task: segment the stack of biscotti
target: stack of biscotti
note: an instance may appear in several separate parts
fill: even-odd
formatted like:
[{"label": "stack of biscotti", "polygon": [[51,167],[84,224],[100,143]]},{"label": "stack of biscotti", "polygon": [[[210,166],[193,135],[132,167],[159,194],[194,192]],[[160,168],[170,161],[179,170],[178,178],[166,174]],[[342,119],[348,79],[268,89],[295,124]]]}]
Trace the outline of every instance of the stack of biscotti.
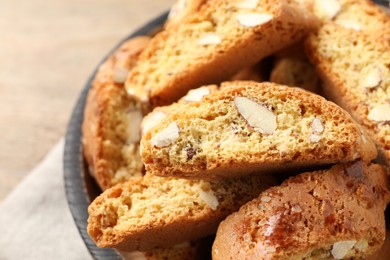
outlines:
[{"label": "stack of biscotti", "polygon": [[146,47],[151,37],[139,36],[123,43],[99,68],[96,74],[89,92],[84,116],[83,129],[83,149],[84,155],[88,163],[90,172],[96,179],[100,187],[104,190],[128,179],[129,175],[134,176],[142,176],[144,167],[141,162],[139,154],[139,148],[140,134],[139,127],[143,118],[140,104],[127,96],[123,86],[125,80],[129,71],[134,65],[137,58],[141,51]]},{"label": "stack of biscotti", "polygon": [[180,24],[168,28],[153,38],[150,44],[141,55],[137,64],[130,73],[125,84],[128,94],[136,99],[153,106],[169,104],[176,101],[190,89],[206,84],[214,84],[230,78],[240,69],[253,65],[268,55],[301,39],[312,29],[314,22],[314,16],[306,13],[306,2],[285,0],[245,1],[212,0],[205,3],[201,6],[199,11],[183,20]]},{"label": "stack of biscotti", "polygon": [[[150,37],[144,36],[138,36],[123,43],[99,68],[93,81],[92,87],[89,93],[84,115],[85,119],[83,125],[83,152],[89,166],[89,171],[96,180],[101,189],[105,190],[133,178],[143,178],[144,169],[139,153],[139,144],[141,132],[141,122],[144,113],[139,102],[127,97],[123,84],[129,71],[135,63],[140,52],[150,42]],[[174,259],[178,260],[187,259],[198,259],[206,245],[200,241],[185,241],[170,248],[157,248],[144,252],[135,252],[129,256],[130,259],[142,257],[146,259]],[[188,102],[201,98],[200,93],[196,91],[183,98],[183,102]],[[199,91],[206,95],[205,91]]]},{"label": "stack of biscotti", "polygon": [[[387,14],[379,7],[370,1],[364,0],[312,0],[314,4],[314,11],[321,22],[325,24],[329,22],[333,22],[342,27],[352,29],[361,32],[365,32],[376,38],[380,41],[390,42],[390,22]],[[291,46],[277,54],[275,60],[275,64],[272,71],[270,80],[277,83],[301,87],[313,92],[322,94],[321,83],[313,65],[308,60],[304,52],[303,44],[299,44]],[[352,42],[353,42],[349,37],[345,37]]]},{"label": "stack of biscotti", "polygon": [[324,84],[323,91],[325,96],[334,101],[348,111],[365,129],[381,148],[388,160],[390,160],[390,72],[389,64],[390,60],[390,18],[385,12],[368,1],[345,1],[346,11],[341,10],[335,17],[335,21],[327,23],[306,40],[306,50],[311,61],[315,66]]},{"label": "stack of biscotti", "polygon": [[[331,6],[319,8],[318,0],[290,0],[184,1],[178,0],[163,31],[149,40],[130,48],[122,47],[99,70],[87,104],[84,125],[84,152],[91,170],[104,192],[90,204],[88,231],[98,246],[133,252],[138,249],[149,253],[124,253],[130,259],[140,256],[147,259],[200,259],[203,237],[217,233],[212,254],[214,259],[339,259],[368,256],[379,249],[385,237],[384,210],[389,200],[387,177],[384,167],[371,163],[377,156],[374,136],[356,122],[359,118],[320,96],[298,88],[268,82],[240,81],[220,82],[226,79],[270,80],[308,89],[319,84],[318,77],[327,82],[313,56],[308,55],[314,66],[309,64],[302,42],[306,42],[305,50],[310,50],[308,42],[331,23],[350,31],[354,11],[360,13],[358,21],[365,25],[355,33],[367,35],[373,27],[367,18],[371,14],[379,24],[386,24],[388,18],[368,1],[331,1]],[[279,57],[269,79],[264,77],[263,58],[269,55]],[[371,38],[381,39],[386,37],[384,32]],[[287,176],[297,175],[279,185]],[[322,22],[317,24],[315,16]]]}]

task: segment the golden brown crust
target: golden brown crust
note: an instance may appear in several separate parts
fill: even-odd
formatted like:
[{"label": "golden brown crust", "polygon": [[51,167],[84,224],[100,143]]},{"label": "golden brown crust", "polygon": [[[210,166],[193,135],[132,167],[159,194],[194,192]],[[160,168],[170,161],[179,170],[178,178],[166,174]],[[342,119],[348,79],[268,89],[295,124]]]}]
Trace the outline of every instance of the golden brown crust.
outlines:
[{"label": "golden brown crust", "polygon": [[[124,113],[127,108],[134,105],[132,101],[127,96],[123,86],[123,82],[118,82],[117,70],[128,70],[134,66],[137,57],[149,42],[150,37],[143,36],[139,36],[124,43],[100,66],[94,79],[90,90],[88,94],[84,115],[83,128],[83,152],[89,166],[90,171],[96,179],[99,185],[103,190],[110,187],[119,181],[114,180],[115,172],[122,166],[126,164],[122,151],[127,141],[126,130],[127,124],[123,119],[115,114]],[[132,170],[142,174],[142,165],[140,161],[132,167]],[[138,147],[138,143],[134,146]]]},{"label": "golden brown crust", "polygon": [[[390,160],[390,124],[386,121],[378,121],[374,120],[369,116],[372,110],[381,105],[390,107],[389,101],[390,93],[390,72],[388,66],[390,62],[390,46],[384,42],[379,42],[373,39],[371,36],[338,26],[337,24],[328,24],[322,28],[315,34],[308,38],[306,45],[308,56],[315,65],[319,75],[324,83],[323,91],[325,95],[348,111],[367,131],[368,135],[376,141],[384,151],[385,156]],[[372,71],[379,71],[379,81],[377,86],[368,87],[363,85]],[[381,113],[387,113],[385,109]]]},{"label": "golden brown crust", "polygon": [[296,5],[294,1],[279,1],[269,0],[263,1],[254,8],[249,10],[236,7],[234,2],[225,0],[209,1],[203,5],[198,13],[178,26],[162,32],[156,36],[148,47],[141,55],[140,61],[130,74],[125,84],[128,94],[144,102],[150,102],[153,106],[168,104],[177,100],[189,90],[207,84],[215,84],[227,79],[239,70],[252,65],[273,52],[301,39],[311,30],[313,17],[302,7]]},{"label": "golden brown crust", "polygon": [[[180,110],[165,117],[161,123],[143,136],[141,143],[141,155],[147,171],[156,175],[208,179],[235,176],[241,176],[247,174],[281,170],[305,166],[349,161],[361,158],[368,162],[375,158],[377,154],[375,146],[370,139],[364,137],[359,127],[347,112],[336,105],[315,94],[299,89],[266,82],[260,83],[241,81],[223,83],[219,91],[209,95],[201,101],[186,105]],[[254,129],[237,108],[236,97],[245,97],[270,109],[269,112],[276,117],[277,126],[274,132],[266,134]],[[161,145],[157,142],[165,131],[175,123],[178,127],[176,139]],[[312,140],[312,125],[314,121],[321,121],[324,127],[318,140]],[[187,155],[191,150],[191,156]]]},{"label": "golden brown crust", "polygon": [[214,182],[198,181],[157,177],[147,174],[142,178],[132,178],[128,182],[119,184],[107,190],[94,200],[89,207],[88,232],[99,247],[113,247],[124,251],[145,250],[151,250],[157,247],[169,247],[181,242],[196,239],[207,235],[214,234],[220,221],[233,212],[246,202],[257,196],[260,192],[276,183],[272,176],[262,177],[257,176],[235,179],[228,179]]},{"label": "golden brown crust", "polygon": [[[214,260],[241,259],[342,259],[352,257],[366,257],[379,249],[385,238],[385,228],[384,211],[389,200],[388,177],[384,168],[378,165],[367,166],[359,161],[354,163],[337,165],[328,170],[306,173],[288,179],[280,186],[271,188],[264,192],[257,198],[241,207],[239,211],[231,215],[219,225],[212,252]],[[337,248],[337,242],[349,244],[351,251],[344,251]]]}]

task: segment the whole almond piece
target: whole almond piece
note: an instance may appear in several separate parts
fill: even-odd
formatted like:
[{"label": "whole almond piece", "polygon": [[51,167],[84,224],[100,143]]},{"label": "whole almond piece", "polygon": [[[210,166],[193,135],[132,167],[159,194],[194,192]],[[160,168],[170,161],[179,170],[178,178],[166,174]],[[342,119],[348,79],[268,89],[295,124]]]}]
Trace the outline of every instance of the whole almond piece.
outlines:
[{"label": "whole almond piece", "polygon": [[277,128],[277,124],[276,117],[273,113],[264,106],[257,103],[245,97],[235,97],[234,102],[240,114],[244,117],[248,124],[254,128],[254,130],[263,134],[273,134]]}]

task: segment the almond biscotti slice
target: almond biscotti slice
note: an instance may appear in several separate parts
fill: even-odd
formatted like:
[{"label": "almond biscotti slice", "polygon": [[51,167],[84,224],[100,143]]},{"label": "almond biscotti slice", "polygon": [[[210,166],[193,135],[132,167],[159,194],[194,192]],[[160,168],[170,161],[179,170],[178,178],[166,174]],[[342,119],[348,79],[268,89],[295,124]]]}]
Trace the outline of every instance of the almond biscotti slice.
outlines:
[{"label": "almond biscotti slice", "polygon": [[279,186],[268,189],[257,198],[241,207],[239,211],[227,217],[219,226],[212,251],[213,260],[245,259],[359,259],[367,257],[379,249],[385,240],[385,224],[384,211],[389,200],[388,177],[385,170],[381,165],[373,164],[368,166],[359,161],[354,163],[339,164],[327,170],[306,173],[292,177]]},{"label": "almond biscotti slice", "polygon": [[324,88],[324,92],[327,97],[333,100],[352,114],[360,124],[364,126],[370,137],[374,139],[384,151],[386,158],[390,160],[390,62],[390,46],[385,43],[374,40],[369,36],[350,29],[346,29],[334,24],[328,24],[322,28],[315,34],[308,38],[306,46],[308,54],[311,60],[315,65],[320,76],[325,84]]},{"label": "almond biscotti slice", "polygon": [[326,22],[333,21],[343,27],[370,34],[380,40],[390,42],[390,19],[388,14],[381,8],[370,0],[329,0],[325,1],[321,0],[314,0],[314,9],[315,13],[322,21]]},{"label": "almond biscotti slice", "polygon": [[282,57],[276,59],[274,66],[271,72],[270,81],[280,84],[299,87],[318,94],[320,89],[320,80],[316,72],[314,67],[306,58],[288,57]]},{"label": "almond biscotti slice", "polygon": [[137,65],[130,73],[125,85],[129,95],[145,103],[151,102],[152,106],[169,104],[183,96],[190,89],[207,84],[215,84],[227,79],[241,69],[252,65],[275,51],[303,38],[312,29],[314,16],[307,12],[306,4],[299,4],[292,0],[277,0],[249,1],[251,4],[243,4],[242,1],[214,0],[206,2],[196,14],[183,21],[179,26],[175,26],[164,31],[154,37],[151,43],[142,54]]},{"label": "almond biscotti slice", "polygon": [[319,96],[304,90],[267,82],[260,83],[243,81],[222,83],[220,90],[207,96],[199,102],[187,104],[177,111],[166,116],[161,123],[143,135],[141,142],[141,155],[147,171],[155,175],[207,179],[244,175],[299,167],[333,163],[341,161],[349,161],[361,158],[368,162],[375,158],[377,153],[375,146],[370,139],[366,138],[350,115],[341,108]]},{"label": "almond biscotti slice", "polygon": [[144,36],[138,36],[127,41],[122,45],[100,66],[94,79],[93,84],[89,92],[84,113],[83,130],[83,152],[88,163],[90,171],[97,181],[100,187],[104,190],[118,183],[126,180],[132,176],[142,176],[144,168],[139,155],[139,147],[140,133],[139,128],[142,118],[141,105],[128,97],[123,85],[129,71],[134,64],[137,58],[140,53],[150,41],[150,37]]},{"label": "almond biscotti slice", "polygon": [[215,233],[218,225],[226,216],[239,209],[241,205],[256,197],[265,189],[277,183],[271,176],[251,176],[243,178],[221,180],[212,182],[158,177],[147,173],[143,178],[132,178],[128,182],[119,184],[107,190],[91,203],[89,209],[88,232],[99,247],[113,247],[124,251],[149,250],[159,247],[169,247],[181,242],[199,238]]}]

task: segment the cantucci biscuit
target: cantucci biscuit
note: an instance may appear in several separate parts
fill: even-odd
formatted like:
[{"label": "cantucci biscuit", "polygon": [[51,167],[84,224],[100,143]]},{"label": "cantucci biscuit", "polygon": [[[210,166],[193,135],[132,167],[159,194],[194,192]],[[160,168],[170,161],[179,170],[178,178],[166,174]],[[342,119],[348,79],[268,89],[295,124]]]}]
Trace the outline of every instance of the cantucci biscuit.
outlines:
[{"label": "cantucci biscuit", "polygon": [[142,176],[143,172],[143,166],[139,154],[139,143],[140,137],[139,126],[143,117],[140,104],[129,98],[126,94],[123,84],[129,71],[134,65],[138,56],[150,41],[150,37],[144,36],[140,36],[127,41],[121,46],[100,66],[93,81],[91,89],[88,94],[84,115],[83,128],[83,152],[88,163],[90,171],[97,181],[100,187],[104,190],[118,183],[126,180],[131,176]]},{"label": "cantucci biscuit", "polygon": [[293,88],[266,82],[261,83],[241,81],[223,83],[220,90],[205,97],[202,101],[185,105],[179,110],[166,116],[161,123],[146,133],[141,140],[141,155],[147,171],[155,175],[207,179],[236,176],[308,166],[354,160],[361,158],[368,162],[375,158],[377,154],[375,146],[371,140],[365,137],[359,126],[343,109],[319,96],[298,88]]},{"label": "cantucci biscuit", "polygon": [[390,43],[390,22],[389,15],[380,7],[369,0],[329,0],[325,1],[321,0],[314,0],[314,9],[315,13],[322,21],[326,22],[333,21],[343,27],[367,33],[377,38]]},{"label": "cantucci biscuit", "polygon": [[384,42],[380,42],[365,34],[341,27],[336,24],[327,24],[315,34],[308,38],[306,47],[309,57],[315,66],[325,85],[323,90],[326,96],[331,99],[351,113],[359,123],[363,125],[367,131],[370,137],[376,141],[384,151],[386,157],[390,161],[390,66],[390,46]]},{"label": "cantucci biscuit", "polygon": [[379,249],[384,242],[386,233],[384,211],[389,200],[388,180],[386,172],[382,166],[374,164],[367,166],[360,161],[353,163],[336,165],[330,169],[306,173],[289,178],[282,185],[268,189],[257,198],[241,207],[239,211],[231,215],[220,224],[212,250],[213,260],[247,259],[364,259]]},{"label": "cantucci biscuit", "polygon": [[314,17],[307,12],[306,4],[285,0],[250,1],[251,5],[243,5],[243,1],[214,0],[206,2],[196,14],[190,17],[177,26],[168,29],[156,35],[140,57],[139,61],[130,73],[125,85],[129,95],[145,103],[150,103],[154,106],[169,104],[183,96],[188,90],[207,84],[215,84],[228,79],[241,69],[253,65],[275,51],[302,39],[314,26]]},{"label": "cantucci biscuit", "polygon": [[181,242],[199,238],[215,233],[219,223],[230,214],[238,209],[243,204],[256,197],[265,189],[277,183],[271,176],[251,176],[243,178],[228,179],[211,182],[195,180],[164,178],[147,174],[142,178],[132,178],[128,182],[119,184],[107,190],[91,203],[89,207],[88,232],[99,247],[111,247],[126,251],[143,250],[149,250],[159,247],[166,247],[173,246]]}]

